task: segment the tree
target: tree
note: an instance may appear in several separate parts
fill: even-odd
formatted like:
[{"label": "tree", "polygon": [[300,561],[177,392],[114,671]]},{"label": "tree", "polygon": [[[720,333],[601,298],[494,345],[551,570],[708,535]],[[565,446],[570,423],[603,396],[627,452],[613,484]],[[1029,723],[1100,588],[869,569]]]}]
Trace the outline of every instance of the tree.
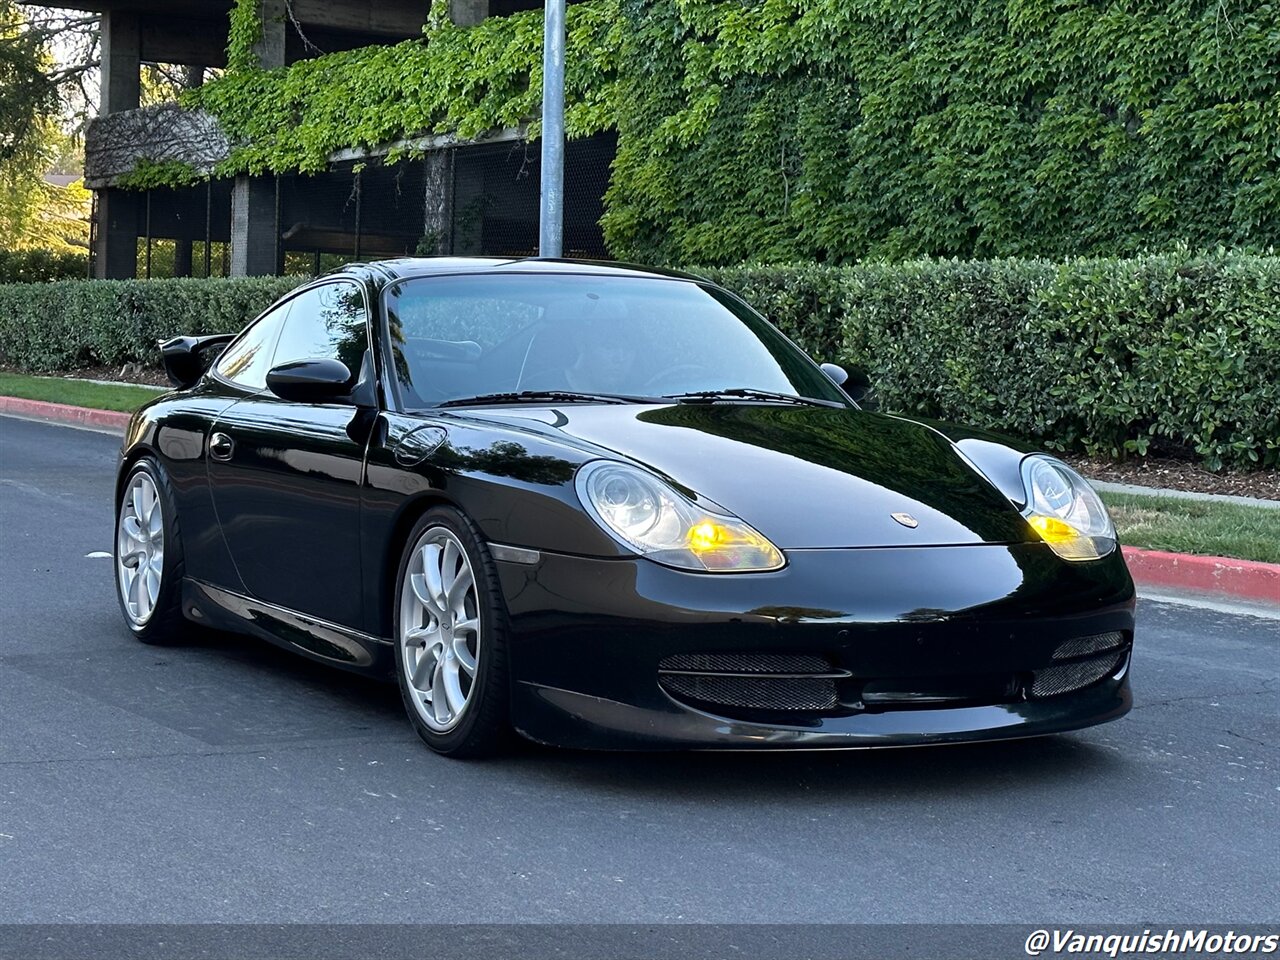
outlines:
[{"label": "tree", "polygon": [[[89,194],[79,181],[64,185],[46,179],[45,174],[67,153],[90,111],[97,65],[97,18],[38,8],[21,8],[12,0],[0,0],[0,248],[17,249],[43,248],[63,252],[88,247],[87,215]],[[65,61],[56,63],[50,47],[56,36]]]}]

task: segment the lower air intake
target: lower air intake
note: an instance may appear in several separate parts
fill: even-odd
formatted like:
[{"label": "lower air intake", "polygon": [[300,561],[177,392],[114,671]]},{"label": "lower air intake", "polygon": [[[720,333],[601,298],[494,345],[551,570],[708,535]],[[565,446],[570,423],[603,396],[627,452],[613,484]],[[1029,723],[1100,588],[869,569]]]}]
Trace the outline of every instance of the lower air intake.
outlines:
[{"label": "lower air intake", "polygon": [[1112,675],[1122,666],[1127,655],[1126,651],[1114,651],[1101,655],[1069,663],[1065,663],[1034,671],[1029,693],[1030,697],[1036,699],[1050,697],[1075,691],[1091,685]]},{"label": "lower air intake", "polygon": [[682,654],[664,658],[659,664],[659,684],[668,694],[676,698],[706,705],[765,711],[820,711],[834,709],[838,703],[836,681],[848,675],[846,671],[836,670],[825,657],[810,655],[743,654]]}]

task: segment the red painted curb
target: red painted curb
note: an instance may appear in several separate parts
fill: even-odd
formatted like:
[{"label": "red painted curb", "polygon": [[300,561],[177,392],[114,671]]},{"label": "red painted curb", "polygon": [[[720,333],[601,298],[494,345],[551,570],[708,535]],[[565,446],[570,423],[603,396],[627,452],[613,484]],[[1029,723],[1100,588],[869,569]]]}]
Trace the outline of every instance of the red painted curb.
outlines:
[{"label": "red painted curb", "polygon": [[0,396],[0,413],[8,413],[80,425],[110,428],[123,432],[131,417],[128,413],[100,410],[69,405],[19,398]]},{"label": "red painted curb", "polygon": [[1123,553],[1134,580],[1140,585],[1182,590],[1191,590],[1227,595],[1235,598],[1280,604],[1280,565],[1220,557],[1188,555],[1123,546]]}]

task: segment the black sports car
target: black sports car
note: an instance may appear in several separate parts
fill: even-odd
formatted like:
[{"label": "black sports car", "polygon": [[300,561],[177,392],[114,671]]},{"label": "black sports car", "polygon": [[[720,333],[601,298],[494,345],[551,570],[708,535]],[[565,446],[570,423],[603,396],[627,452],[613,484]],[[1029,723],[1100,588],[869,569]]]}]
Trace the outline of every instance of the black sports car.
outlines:
[{"label": "black sports car", "polygon": [[180,641],[191,622],[254,634],[324,662],[397,679],[412,724],[431,748],[456,757],[492,751],[511,729],[548,744],[617,748],[870,747],[1018,737],[1085,727],[1127,712],[1135,593],[1104,507],[1085,481],[1064,464],[979,431],[866,411],[841,368],[816,364],[735,295],[694,277],[616,265],[540,260],[409,259],[348,267],[287,295],[236,336],[179,337],[161,346],[175,389],[137,412],[126,434],[118,480],[116,566],[121,610],[142,642]]}]

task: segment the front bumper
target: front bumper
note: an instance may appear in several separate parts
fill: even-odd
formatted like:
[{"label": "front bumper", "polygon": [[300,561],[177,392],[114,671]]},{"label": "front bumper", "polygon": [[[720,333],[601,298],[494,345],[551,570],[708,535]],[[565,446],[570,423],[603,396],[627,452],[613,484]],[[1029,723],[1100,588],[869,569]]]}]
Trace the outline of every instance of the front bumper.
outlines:
[{"label": "front bumper", "polygon": [[[847,748],[912,745],[1021,737],[1081,728],[1119,717],[1130,709],[1129,671],[1134,589],[1119,550],[1099,561],[1068,564],[1041,543],[944,547],[788,551],[788,567],[770,574],[687,574],[640,559],[606,560],[543,553],[538,564],[497,563],[511,622],[512,715],[516,728],[532,739],[561,746],[618,749],[711,748]],[[839,676],[837,701],[818,709],[788,709],[709,703],[685,696],[660,679],[659,666],[683,655],[736,656],[745,653],[822,658]],[[1033,680],[1060,662],[1064,643],[1102,635],[1122,635],[1103,674],[1080,688],[1053,695],[1032,695]]]}]

